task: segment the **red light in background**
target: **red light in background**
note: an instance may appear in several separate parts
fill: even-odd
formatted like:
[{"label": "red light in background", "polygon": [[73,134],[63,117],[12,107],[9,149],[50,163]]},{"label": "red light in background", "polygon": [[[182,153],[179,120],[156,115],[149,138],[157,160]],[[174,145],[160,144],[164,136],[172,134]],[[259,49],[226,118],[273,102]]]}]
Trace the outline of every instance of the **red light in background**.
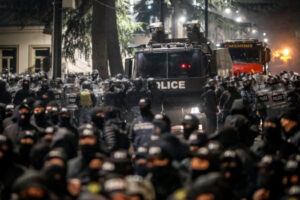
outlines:
[{"label": "red light in background", "polygon": [[188,68],[192,68],[191,64],[181,64],[181,68],[184,69]]}]

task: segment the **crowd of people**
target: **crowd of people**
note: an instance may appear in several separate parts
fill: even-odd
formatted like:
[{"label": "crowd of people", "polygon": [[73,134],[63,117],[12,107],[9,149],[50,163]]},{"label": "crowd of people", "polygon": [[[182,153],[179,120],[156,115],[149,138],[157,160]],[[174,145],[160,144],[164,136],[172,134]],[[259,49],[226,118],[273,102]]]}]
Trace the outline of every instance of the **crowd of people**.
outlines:
[{"label": "crowd of people", "polygon": [[[207,123],[204,129],[199,129],[200,122],[196,115],[187,113],[182,120],[182,129],[173,131],[170,117],[163,113],[152,113],[152,100],[148,97],[150,89],[144,90],[141,78],[130,84],[113,84],[124,79],[120,77],[107,81],[101,81],[97,73],[79,78],[71,74],[65,80],[57,79],[51,82],[45,74],[23,75],[1,74],[0,86],[0,200],[161,200],[273,200],[300,199],[300,143],[299,100],[300,76],[290,72],[284,72],[279,75],[264,78],[260,75],[243,74],[238,77],[218,77],[207,80],[203,93],[199,95],[199,105],[206,118]],[[120,96],[109,98],[109,94],[119,94],[125,91],[124,95],[133,96],[128,101],[136,102],[140,113],[132,121],[124,120],[124,105],[121,105]],[[268,105],[269,92],[280,114],[273,112],[273,104]],[[108,94],[105,99],[94,93],[92,85],[100,89],[100,94]],[[76,96],[66,95],[70,83],[78,86],[71,89]],[[80,114],[76,115],[68,105],[77,105]],[[279,95],[284,92],[284,100]],[[149,83],[146,87],[155,87]]]}]

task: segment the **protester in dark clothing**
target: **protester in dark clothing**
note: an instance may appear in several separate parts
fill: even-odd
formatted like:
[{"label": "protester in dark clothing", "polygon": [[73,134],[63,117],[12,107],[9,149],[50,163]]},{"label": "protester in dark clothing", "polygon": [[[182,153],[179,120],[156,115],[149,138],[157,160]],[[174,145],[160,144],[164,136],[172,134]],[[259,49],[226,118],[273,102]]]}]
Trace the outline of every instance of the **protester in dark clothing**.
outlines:
[{"label": "protester in dark clothing", "polygon": [[4,123],[3,123],[5,119],[5,104],[1,103],[0,104],[0,133],[3,133],[4,127]]},{"label": "protester in dark clothing", "polygon": [[12,187],[16,179],[23,174],[24,170],[23,168],[13,162],[13,145],[10,140],[6,136],[2,135],[0,135],[0,172],[1,170],[0,177],[0,182],[1,188],[0,195],[0,199],[9,199],[11,194]]},{"label": "protester in dark clothing", "polygon": [[31,150],[36,143],[37,142],[36,137],[34,132],[30,131],[25,131],[24,135],[19,139],[17,147],[17,156],[15,159],[17,163],[28,168],[31,164],[31,160],[30,155]]},{"label": "protester in dark clothing", "polygon": [[87,173],[89,163],[96,153],[99,152],[99,139],[98,132],[91,126],[84,126],[79,132],[79,151],[80,149],[78,156],[70,160],[68,164],[68,177],[70,178],[74,178],[83,179],[85,174]]},{"label": "protester in dark clothing", "polygon": [[256,143],[252,146],[252,150],[261,158],[265,155],[277,155],[281,157],[281,158],[285,158],[287,159],[292,154],[297,152],[297,149],[292,145],[288,143],[282,139],[280,122],[278,118],[272,117],[266,119],[263,125],[263,140],[260,141]]},{"label": "protester in dark clothing", "polygon": [[192,133],[198,130],[199,121],[197,117],[196,116],[191,114],[186,114],[188,115],[185,115],[182,122],[183,128],[183,138],[187,141]]},{"label": "protester in dark clothing", "polygon": [[30,158],[31,164],[30,168],[34,169],[35,170],[41,170],[44,164],[44,159],[50,150],[51,150],[50,146],[51,145],[44,142],[40,142],[33,146],[30,152]]},{"label": "protester in dark clothing", "polygon": [[224,125],[227,126],[236,128],[237,130],[240,134],[240,140],[243,144],[248,146],[249,148],[253,143],[255,138],[258,134],[257,132],[256,125],[253,125],[249,119],[247,111],[245,106],[242,100],[235,100],[232,107],[230,114],[231,115],[228,115],[225,121]]},{"label": "protester in dark clothing", "polygon": [[232,193],[230,185],[224,180],[222,174],[218,173],[210,173],[197,179],[194,185],[188,190],[187,199],[192,200],[203,200],[201,199],[210,200],[226,200],[230,199],[234,200],[235,198],[234,194]]},{"label": "protester in dark clothing", "polygon": [[41,173],[37,171],[31,170],[27,170],[26,173],[18,178],[14,184],[13,188],[13,192],[18,198],[18,200],[26,200],[30,199],[39,200],[53,200],[53,198],[51,195],[47,185],[45,176]]},{"label": "protester in dark clothing", "polygon": [[220,169],[228,185],[229,184],[231,188],[231,189],[236,197],[238,198],[236,199],[248,198],[250,195],[250,191],[248,191],[249,187],[251,183],[245,181],[247,180],[246,176],[242,163],[241,159],[236,152],[231,150],[227,150],[221,155],[220,160]]},{"label": "protester in dark clothing", "polygon": [[139,147],[136,152],[133,160],[134,174],[143,177],[144,179],[149,172],[149,168],[147,166],[147,155],[148,149],[145,147]]},{"label": "protester in dark clothing", "polygon": [[202,147],[197,150],[192,152],[189,164],[189,173],[188,182],[191,183],[192,183],[199,178],[199,177],[218,170],[217,162],[215,161],[213,156],[212,154],[207,147]]},{"label": "protester in dark clothing", "polygon": [[206,86],[206,91],[201,95],[200,100],[202,103],[201,110],[205,113],[207,121],[207,123],[206,132],[209,134],[213,133],[216,130],[217,126],[217,116],[218,110],[217,106],[218,104],[216,95],[214,89],[215,91],[215,84],[213,80],[210,80]]},{"label": "protester in dark clothing", "polygon": [[237,90],[235,85],[236,85],[235,81],[230,81],[229,85],[226,90],[222,93],[219,104],[220,105],[220,109],[222,113],[222,122],[224,122],[226,118],[230,113],[230,111],[232,107],[233,103],[236,99],[240,99],[241,97],[240,93]]},{"label": "protester in dark clothing", "polygon": [[19,138],[20,138],[24,135],[27,130],[34,132],[37,137],[38,133],[38,132],[36,128],[30,124],[31,111],[30,110],[29,106],[26,104],[21,104],[18,110],[18,117],[17,122],[14,123],[8,126],[4,131],[4,135],[5,135],[12,141],[14,145],[17,145]]},{"label": "protester in dark clothing", "polygon": [[81,125],[90,121],[91,112],[92,108],[96,106],[97,100],[93,91],[92,90],[92,83],[89,81],[84,81],[82,84],[82,91],[78,93],[77,97],[76,98],[76,103],[78,106],[80,110],[79,124]]},{"label": "protester in dark clothing", "polygon": [[16,105],[18,105],[22,103],[24,99],[28,98],[29,97],[33,97],[35,96],[33,92],[30,89],[30,81],[26,79],[24,79],[22,83],[22,89],[18,91],[17,91],[16,95],[15,95],[13,103]]},{"label": "protester in dark clothing", "polygon": [[112,153],[110,157],[110,161],[114,164],[115,168],[114,170],[114,174],[120,175],[120,176],[124,177],[133,173],[133,168],[131,162],[130,154],[125,150],[117,150]]},{"label": "protester in dark clothing", "polygon": [[69,110],[67,108],[63,107],[63,109],[62,107],[59,113],[59,120],[58,127],[60,128],[64,128],[71,132],[74,136],[77,142],[78,140],[78,132],[74,125],[71,122],[71,114]]},{"label": "protester in dark clothing", "polygon": [[100,178],[100,174],[99,172],[101,169],[103,165],[106,158],[104,154],[99,153],[95,153],[91,159],[88,165],[88,169],[82,175],[81,179],[81,184],[86,185],[91,184],[89,183],[94,183],[98,182]]},{"label": "protester in dark clothing", "polygon": [[265,155],[257,165],[256,185],[256,189],[254,192],[254,194],[258,191],[262,189],[268,191],[269,195],[269,199],[279,200],[283,196],[284,190],[284,188],[282,184],[283,174],[283,164],[277,157],[269,155]]},{"label": "protester in dark clothing", "polygon": [[147,98],[142,98],[144,99],[140,99],[139,103],[140,111],[140,116],[135,119],[132,124],[130,132],[130,139],[132,140],[135,151],[138,147],[143,145],[144,144],[148,141],[149,141],[150,137],[154,132],[154,126],[152,122],[154,117],[153,113],[151,111],[151,103],[149,99]]},{"label": "protester in dark clothing", "polygon": [[59,128],[54,135],[54,136],[51,143],[51,148],[62,148],[67,157],[67,159],[71,159],[77,156],[77,151],[78,141],[74,134],[67,129],[65,128]]},{"label": "protester in dark clothing", "polygon": [[241,91],[241,95],[243,100],[243,104],[244,104],[249,116],[249,119],[252,123],[257,124],[259,123],[259,120],[256,114],[257,106],[257,101],[256,94],[252,87],[251,86],[251,82],[248,78],[244,77],[243,80],[243,88]]},{"label": "protester in dark clothing", "polygon": [[1,90],[0,97],[0,103],[7,104],[11,103],[12,99],[10,92],[7,91],[6,86],[6,82],[2,80],[0,80],[0,92]]},{"label": "protester in dark clothing", "polygon": [[91,121],[94,126],[98,129],[100,138],[103,143],[101,148],[108,154],[109,154],[114,150],[117,148],[117,137],[116,133],[113,128],[113,127],[108,124],[105,123],[105,112],[103,108],[97,108],[97,107],[93,109],[91,113]]},{"label": "protester in dark clothing", "polygon": [[153,121],[155,134],[160,135],[162,135],[167,134],[171,132],[171,123],[170,118],[166,115],[161,114],[157,114],[156,116],[155,114]]},{"label": "protester in dark clothing", "polygon": [[125,122],[121,120],[120,112],[121,111],[116,108],[112,106],[107,106],[105,109],[104,115],[106,122],[104,128],[104,136],[109,135],[114,135],[115,137],[115,144],[111,143],[113,148],[110,147],[111,150],[120,150],[118,149],[128,150],[130,146],[130,142],[128,136],[128,128]]},{"label": "protester in dark clothing", "polygon": [[46,111],[45,111],[48,123],[55,126],[58,125],[59,121],[59,105],[54,101],[51,102],[50,101],[46,107]]},{"label": "protester in dark clothing", "polygon": [[182,183],[180,177],[179,178],[179,173],[172,165],[172,160],[171,156],[166,153],[160,146],[155,145],[150,147],[149,146],[148,159],[147,166],[150,168],[151,172],[149,175],[149,179],[152,183],[153,185],[156,189],[156,199],[159,200],[165,200],[169,195],[170,194],[181,187],[182,187]]},{"label": "protester in dark clothing", "polygon": [[39,101],[40,100],[46,105],[50,102],[55,100],[55,96],[53,92],[53,91],[50,90],[49,87],[48,81],[45,78],[43,81],[42,79],[41,87],[39,91],[37,92],[36,97]]},{"label": "protester in dark clothing", "polygon": [[4,129],[11,124],[15,122],[15,118],[13,117],[14,111],[15,108],[13,104],[8,104],[7,106],[6,104],[5,111],[5,119],[3,119],[2,126],[3,124],[3,129]]},{"label": "protester in dark clothing", "polygon": [[165,134],[160,137],[158,141],[153,141],[154,144],[159,144],[168,154],[172,156],[172,160],[180,162],[181,161],[185,158],[186,158],[189,152],[188,145],[177,137],[172,134]]},{"label": "protester in dark clothing", "polygon": [[47,154],[42,171],[43,175],[44,174],[47,187],[51,193],[54,197],[52,198],[56,198],[60,200],[68,200],[67,183],[66,174],[67,176],[67,158],[63,150],[58,148],[59,149],[54,149]]},{"label": "protester in dark clothing", "polygon": [[283,113],[280,119],[281,125],[283,129],[283,135],[286,141],[293,144],[299,149],[300,147],[300,132],[299,115],[296,109],[291,108]]},{"label": "protester in dark clothing", "polygon": [[33,113],[34,114],[31,118],[30,122],[38,131],[40,133],[44,132],[47,127],[50,126],[46,118],[45,109],[45,105],[42,101],[38,100],[34,102],[33,108],[34,106]]}]

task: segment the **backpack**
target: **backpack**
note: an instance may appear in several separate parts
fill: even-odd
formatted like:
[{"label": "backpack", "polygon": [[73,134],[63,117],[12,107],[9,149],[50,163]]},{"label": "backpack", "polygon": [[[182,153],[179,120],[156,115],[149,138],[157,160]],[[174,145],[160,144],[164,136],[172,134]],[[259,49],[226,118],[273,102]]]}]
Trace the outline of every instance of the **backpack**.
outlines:
[{"label": "backpack", "polygon": [[93,103],[90,91],[86,90],[84,92],[83,90],[80,94],[80,105],[83,107],[92,107],[93,105]]}]

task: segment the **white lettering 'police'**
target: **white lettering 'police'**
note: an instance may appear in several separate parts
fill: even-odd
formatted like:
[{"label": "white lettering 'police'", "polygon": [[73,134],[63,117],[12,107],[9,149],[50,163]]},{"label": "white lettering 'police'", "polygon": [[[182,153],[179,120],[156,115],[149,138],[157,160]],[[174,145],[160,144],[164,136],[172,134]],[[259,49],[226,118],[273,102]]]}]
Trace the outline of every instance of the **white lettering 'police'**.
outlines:
[{"label": "white lettering 'police'", "polygon": [[175,89],[186,89],[185,82],[186,81],[158,81],[156,82],[158,89],[164,90]]}]

